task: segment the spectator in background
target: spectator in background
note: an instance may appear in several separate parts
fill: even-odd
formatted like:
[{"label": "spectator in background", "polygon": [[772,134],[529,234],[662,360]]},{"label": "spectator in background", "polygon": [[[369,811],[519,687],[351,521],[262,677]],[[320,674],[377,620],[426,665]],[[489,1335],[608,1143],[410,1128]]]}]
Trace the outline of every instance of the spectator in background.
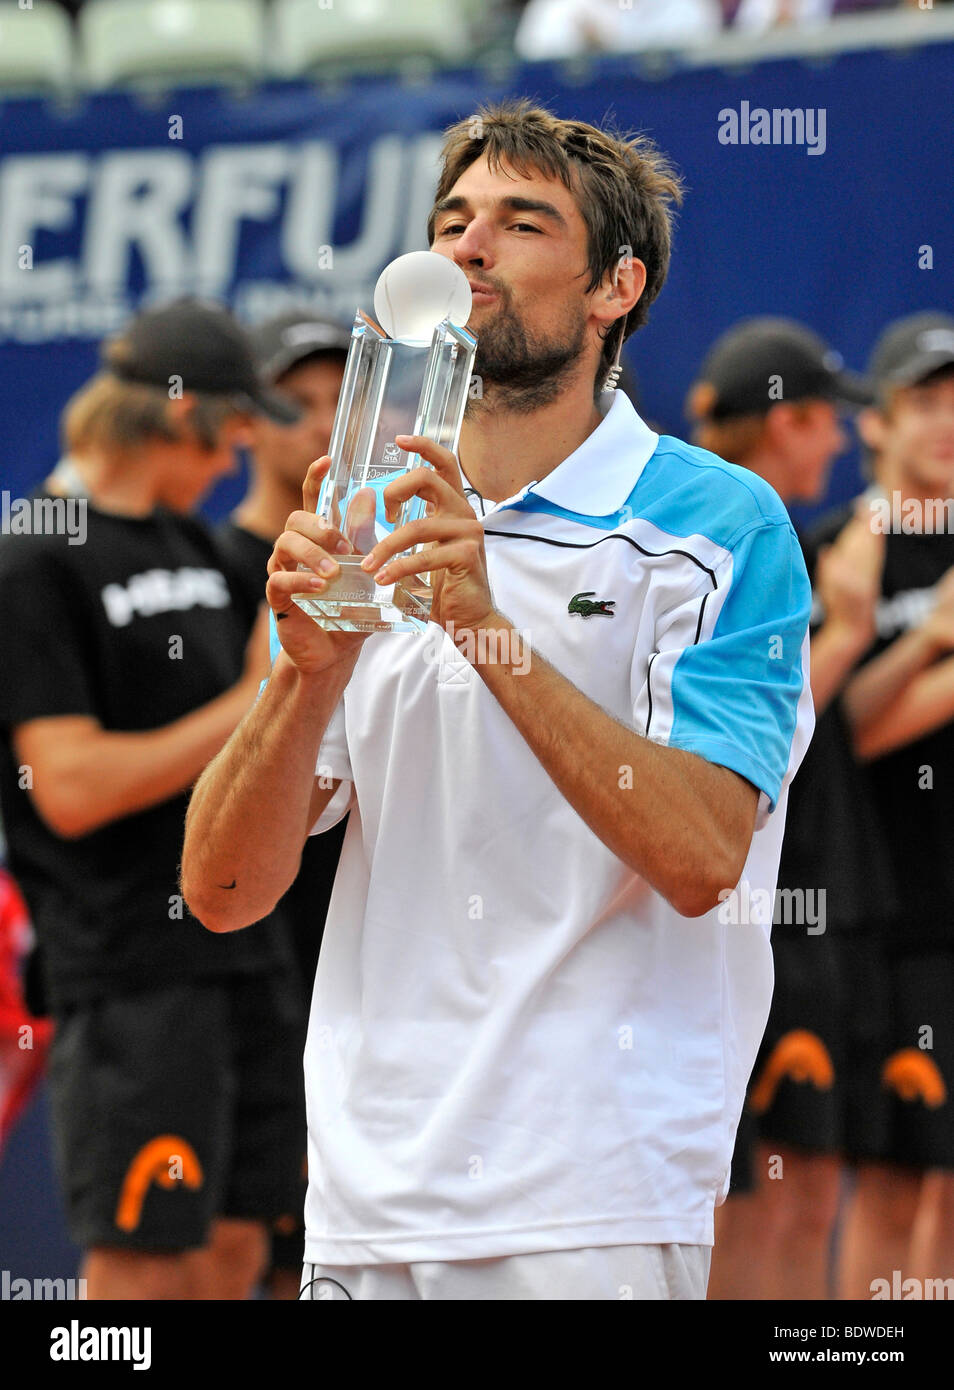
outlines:
[{"label": "spectator in background", "polygon": [[719,0],[632,0],[632,5],[624,9],[616,0],[530,0],[521,17],[514,42],[518,56],[527,60],[563,59],[590,52],[627,52],[655,46],[678,46],[702,41],[719,31],[722,21]]},{"label": "spectator in background", "polygon": [[226,311],[192,300],[142,314],[104,353],[104,369],[70,401],[63,417],[68,456],[33,496],[49,504],[70,495],[86,517],[82,545],[46,526],[0,537],[0,625],[8,658],[0,666],[0,802],[10,861],[43,949],[47,992],[56,1028],[49,1067],[54,1133],[71,1234],[86,1253],[83,1270],[90,1298],[247,1298],[263,1265],[268,1222],[298,1210],[300,1160],[301,1016],[283,924],[272,916],[254,933],[216,938],[193,919],[178,893],[178,869],[188,789],[252,704],[268,665],[265,614],[249,639],[247,615],[208,526],[189,514],[216,478],[234,467],[233,446],[244,438],[249,416],[264,410],[287,422],[296,412],[262,388],[245,335]]},{"label": "spectator in background", "polygon": [[[817,720],[815,735],[790,790],[772,934],[776,982],[769,1021],[750,1082],[746,1115],[737,1140],[729,1200],[719,1212],[709,1297],[719,1299],[818,1299],[826,1297],[829,1248],[838,1208],[842,1156],[858,1149],[857,1097],[878,1083],[878,1062],[864,1052],[870,1007],[864,966],[872,929],[890,902],[892,884],[884,868],[886,854],[864,775],[856,765],[836,698],[872,641],[884,544],[850,508],[824,554],[811,539],[801,541],[825,619],[812,625],[811,681]],[[830,465],[846,443],[836,417],[836,401],[857,407],[871,400],[865,384],[838,369],[839,361],[812,332],[787,319],[761,319],[744,322],[721,337],[706,359],[688,405],[696,424],[694,442],[750,469],[773,485],[785,503],[817,501],[825,493]]]},{"label": "spectator in background", "polygon": [[885,530],[886,555],[876,642],[844,693],[859,755],[869,760],[875,800],[902,899],[876,971],[869,965],[873,1006],[881,1012],[872,1050],[881,1062],[883,1084],[870,1095],[870,1139],[847,1213],[842,1244],[842,1297],[870,1299],[880,1278],[892,1289],[894,1271],[917,1279],[954,1277],[954,1051],[950,1029],[954,1003],[954,858],[951,853],[954,787],[954,522],[954,316],[923,312],[888,326],[874,349],[870,371],[878,387],[877,407],[863,413],[858,424],[871,454],[876,485],[870,498],[871,523]]},{"label": "spectator in background", "polygon": [[737,5],[733,22],[735,29],[749,33],[757,34],[779,25],[810,25],[824,23],[835,15],[897,7],[898,0],[741,0]]},{"label": "spectator in background", "polygon": [[[301,411],[298,421],[285,425],[261,415],[250,423],[251,488],[232,516],[217,529],[217,537],[245,591],[250,631],[264,596],[268,560],[290,513],[302,507],[302,485],[311,460],[327,454],[351,333],[335,321],[303,309],[286,312],[262,325],[252,337],[262,378]],[[348,819],[347,815],[325,835],[309,837],[304,847],[298,877],[277,905],[291,928],[300,977],[300,994],[303,1020],[307,1018],[324,923]],[[304,1237],[303,1216],[306,1186],[303,1176],[294,1225],[273,1239],[271,1289],[275,1296],[298,1299]],[[297,1091],[301,1109],[301,1164],[306,1160],[304,1091],[302,1083]],[[298,1051],[303,1055],[306,1029],[303,1021]],[[277,654],[278,639],[273,627],[273,655]]]}]

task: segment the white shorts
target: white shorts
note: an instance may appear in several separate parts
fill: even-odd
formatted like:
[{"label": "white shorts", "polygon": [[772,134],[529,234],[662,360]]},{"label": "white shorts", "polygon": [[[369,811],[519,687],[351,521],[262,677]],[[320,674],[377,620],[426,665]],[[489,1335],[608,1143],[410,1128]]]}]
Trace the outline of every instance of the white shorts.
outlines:
[{"label": "white shorts", "polygon": [[705,1300],[712,1246],[668,1244],[598,1247],[462,1261],[347,1266],[304,1263],[299,1299],[509,1301],[552,1300]]}]

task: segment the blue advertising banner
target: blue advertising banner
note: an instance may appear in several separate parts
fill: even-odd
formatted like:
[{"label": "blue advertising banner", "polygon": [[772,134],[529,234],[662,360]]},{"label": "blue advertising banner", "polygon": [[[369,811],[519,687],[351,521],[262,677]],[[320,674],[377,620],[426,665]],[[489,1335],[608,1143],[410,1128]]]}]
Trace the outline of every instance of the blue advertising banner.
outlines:
[{"label": "blue advertising banner", "polygon": [[[96,369],[98,339],[118,329],[139,304],[186,291],[226,299],[246,321],[257,321],[290,303],[306,301],[350,319],[358,302],[370,308],[370,291],[381,267],[403,251],[423,248],[442,128],[488,99],[527,94],[562,115],[647,132],[672,157],[688,183],[669,279],[646,327],[630,340],[625,357],[636,375],[643,415],[667,431],[686,434],[682,404],[702,356],[716,335],[740,317],[768,312],[796,316],[824,335],[854,368],[863,365],[875,335],[891,318],[926,307],[954,308],[951,229],[954,158],[948,95],[954,70],[954,45],[937,44],[901,53],[855,53],[815,63],[786,60],[738,70],[685,70],[653,82],[626,59],[604,59],[576,77],[550,64],[519,67],[502,83],[469,71],[410,86],[380,78],[329,90],[307,85],[271,86],[242,97],[220,90],[182,91],[148,103],[121,94],[90,99],[67,111],[37,100],[0,106],[0,452],[4,487],[21,494],[43,476],[57,456],[58,414],[69,395]],[[833,483],[832,499],[846,495],[856,481],[851,459],[844,461]],[[218,516],[234,499],[238,480],[206,504]]]}]

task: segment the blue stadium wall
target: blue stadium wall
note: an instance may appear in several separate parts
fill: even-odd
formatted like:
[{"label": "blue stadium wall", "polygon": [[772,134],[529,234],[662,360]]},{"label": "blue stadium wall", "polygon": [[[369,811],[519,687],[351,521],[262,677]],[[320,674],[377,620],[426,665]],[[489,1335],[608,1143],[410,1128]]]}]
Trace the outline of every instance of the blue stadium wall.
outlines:
[{"label": "blue stadium wall", "polygon": [[[651,81],[628,59],[605,59],[571,75],[551,64],[519,67],[499,83],[476,71],[452,73],[425,84],[401,85],[379,77],[330,92],[310,85],[273,85],[244,97],[209,89],[168,94],[149,105],[121,95],[92,98],[65,112],[46,102],[10,102],[0,108],[0,451],[4,487],[21,494],[43,476],[57,455],[57,418],[66,398],[96,367],[96,342],[146,299],[192,290],[227,300],[248,320],[296,298],[327,306],[349,320],[357,303],[367,305],[377,273],[395,254],[422,247],[441,129],[486,99],[517,94],[539,98],[560,115],[643,130],[670,154],[688,182],[670,276],[647,327],[631,338],[626,356],[638,379],[640,408],[665,431],[686,434],[682,403],[704,349],[740,316],[778,312],[802,319],[827,337],[851,366],[863,366],[876,333],[891,317],[933,306],[954,308],[951,231],[954,154],[948,97],[954,68],[954,45],[941,44],[900,52],[865,52],[814,61],[776,61],[741,70],[682,70]],[[749,107],[824,110],[826,147],[719,143],[720,112]],[[840,500],[857,485],[856,459],[850,455],[836,468],[829,500]],[[243,481],[237,475],[221,485],[204,506],[216,518],[235,502]],[[21,268],[23,245],[31,247],[32,269]]]}]

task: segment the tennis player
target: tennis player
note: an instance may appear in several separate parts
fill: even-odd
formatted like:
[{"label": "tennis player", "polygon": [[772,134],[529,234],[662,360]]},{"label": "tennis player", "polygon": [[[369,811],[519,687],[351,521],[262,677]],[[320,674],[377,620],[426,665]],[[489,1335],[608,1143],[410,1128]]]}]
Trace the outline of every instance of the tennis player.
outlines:
[{"label": "tennis player", "polygon": [[644,323],[667,274],[677,179],[659,150],[518,101],[485,109],[448,130],[428,239],[470,278],[482,393],[465,420],[458,458],[427,440],[398,437],[430,462],[386,486],[390,512],[412,493],[432,503],[431,515],[380,538],[366,564],[385,583],[424,566],[404,550],[423,541],[436,589],[428,636],[323,632],[290,599],[334,576],[340,539],[313,514],[328,458],[317,461],[270,559],[267,592],[282,647],[258,703],[196,784],[187,819],[181,879],[189,907],[214,932],[231,932],[263,917],[295,876],[304,841],[351,811],[318,967],[305,1060],[310,1165],[302,1296],[341,1299],[703,1299],[717,1202],[724,1199],[736,1125],[771,998],[770,917],[788,788],[814,723],[806,668],[810,588],[797,540],[776,492],[755,475],[647,427],[622,393],[609,390],[624,339]]}]

